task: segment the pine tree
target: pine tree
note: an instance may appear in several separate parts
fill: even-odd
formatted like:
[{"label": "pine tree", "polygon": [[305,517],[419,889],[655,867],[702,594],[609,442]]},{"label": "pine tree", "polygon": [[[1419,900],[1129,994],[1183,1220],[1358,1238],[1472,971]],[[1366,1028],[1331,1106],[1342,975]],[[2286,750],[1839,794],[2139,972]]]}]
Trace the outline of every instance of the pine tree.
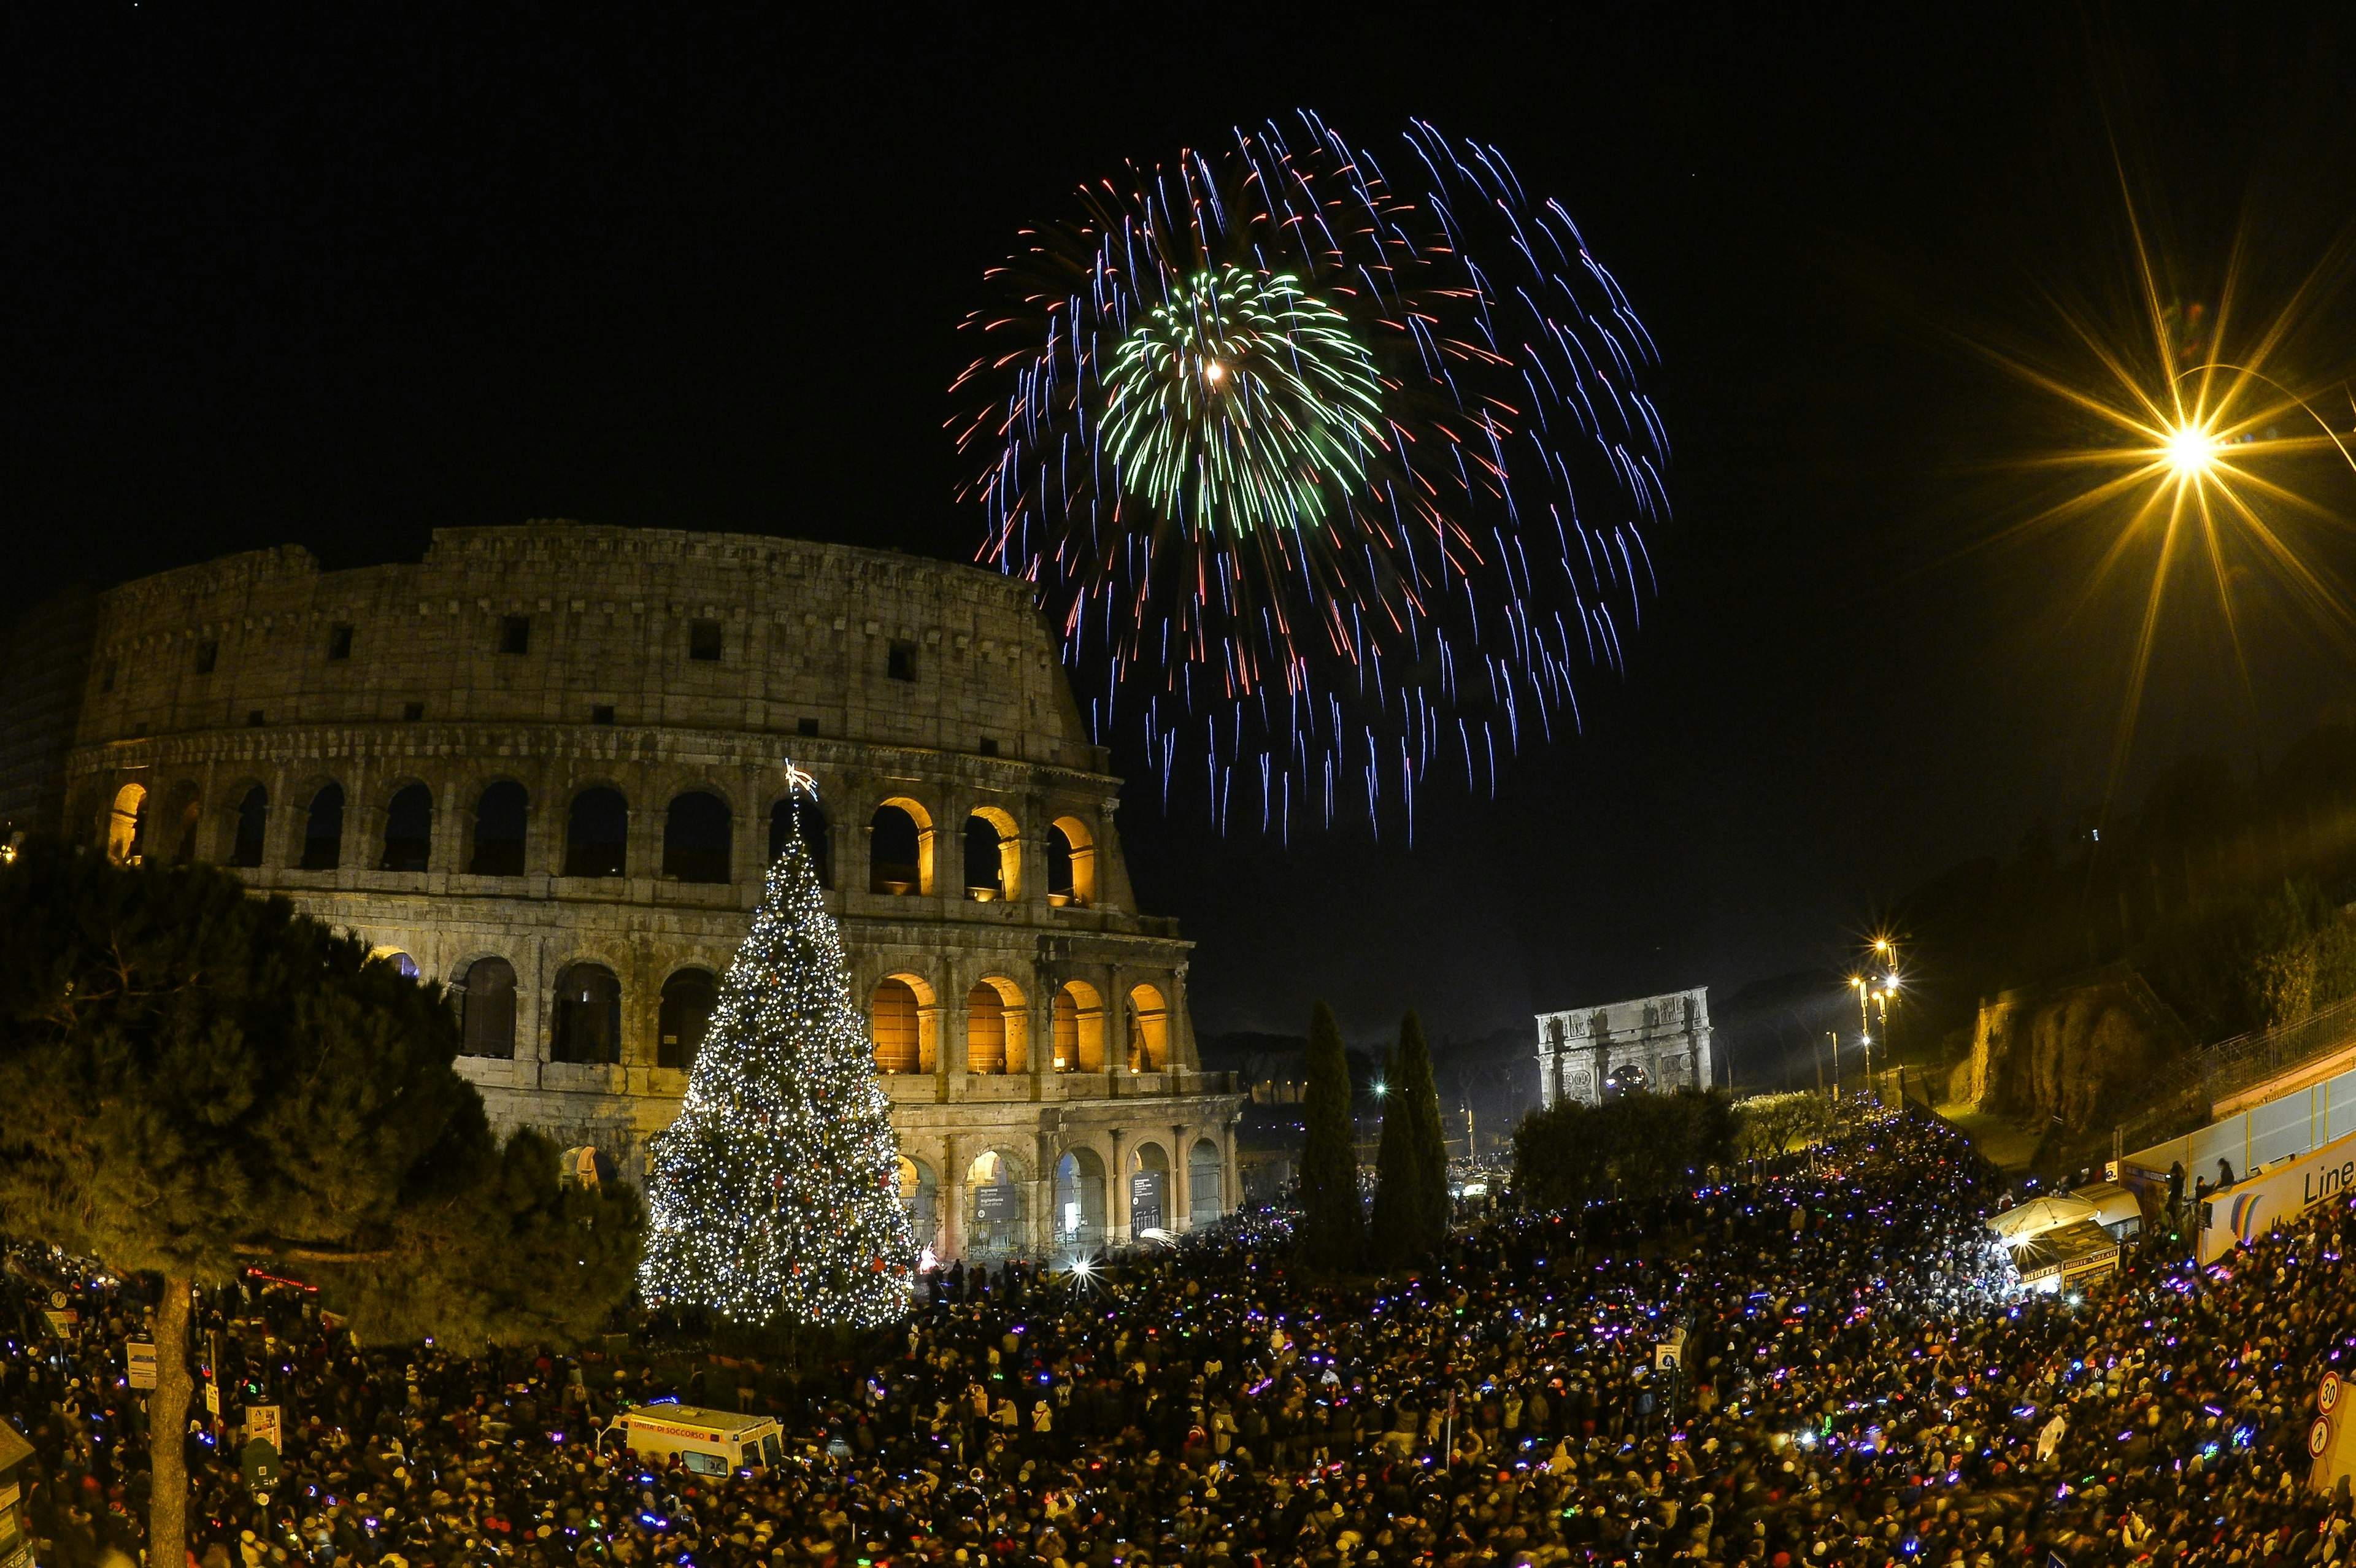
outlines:
[{"label": "pine tree", "polygon": [[1428,1253],[1445,1242],[1452,1209],[1448,1188],[1448,1155],[1431,1060],[1418,1014],[1411,1009],[1403,1017],[1397,1070],[1391,1081],[1392,1099],[1404,1101],[1413,1132],[1414,1166],[1420,1187],[1420,1201],[1416,1207],[1422,1227],[1418,1254]]},{"label": "pine tree", "polygon": [[639,1218],[635,1194],[616,1183],[591,1192],[560,1187],[554,1147],[528,1133],[497,1143],[478,1093],[452,1066],[461,1038],[442,988],[413,980],[278,899],[250,899],[235,877],[206,866],[118,868],[84,849],[41,839],[0,869],[0,1232],[48,1242],[125,1273],[161,1276],[154,1324],[158,1381],[149,1403],[149,1561],[182,1562],[188,1492],[185,1466],[192,1285],[227,1283],[250,1263],[299,1269],[372,1338],[434,1337],[464,1352],[488,1343],[567,1342],[593,1331],[630,1285]]},{"label": "pine tree", "polygon": [[1311,1261],[1331,1269],[1355,1268],[1360,1260],[1364,1234],[1348,1065],[1336,1019],[1329,1006],[1321,1000],[1313,1008],[1306,1066],[1308,1079],[1304,1099],[1306,1131],[1299,1184],[1302,1248]]},{"label": "pine tree", "polygon": [[706,1307],[738,1323],[876,1327],[904,1317],[909,1306],[916,1246],[898,1194],[898,1150],[865,1027],[852,1002],[844,950],[799,835],[788,835],[746,939],[725,975],[678,1119],[653,1141],[648,1184],[650,1221],[639,1285],[649,1299]]}]

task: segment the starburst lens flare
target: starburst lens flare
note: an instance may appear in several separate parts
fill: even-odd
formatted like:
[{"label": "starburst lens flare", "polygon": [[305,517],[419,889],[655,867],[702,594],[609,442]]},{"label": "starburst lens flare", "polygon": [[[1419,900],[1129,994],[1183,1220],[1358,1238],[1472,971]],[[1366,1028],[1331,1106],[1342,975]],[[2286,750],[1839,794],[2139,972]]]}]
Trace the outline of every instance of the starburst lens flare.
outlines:
[{"label": "starburst lens flare", "polygon": [[2217,309],[2171,301],[2170,269],[2154,255],[2131,202],[2127,207],[2136,322],[2126,331],[2106,330],[2098,312],[2062,317],[2075,348],[2065,357],[1989,352],[1997,362],[2072,410],[2086,434],[2082,444],[2035,464],[2065,476],[2062,496],[1999,536],[2013,539],[2092,526],[2099,551],[2087,596],[2114,578],[2147,571],[2110,771],[2110,793],[2120,789],[2157,645],[2200,604],[2177,605],[2169,592],[2190,574],[2213,603],[2244,689],[2255,695],[2244,624],[2251,612],[2286,603],[2348,656],[2356,658],[2356,626],[2345,584],[2329,562],[2344,547],[2346,518],[2322,497],[2345,488],[2356,453],[2315,402],[2285,380],[2308,380],[2290,366],[2338,335],[2310,330],[2325,269],[2310,274],[2273,317],[2245,328],[2238,257],[2223,270]]},{"label": "starburst lens flare", "polygon": [[1224,826],[1240,807],[1280,831],[1303,814],[1413,812],[1416,791],[1435,768],[1492,788],[1503,756],[1578,723],[1573,676],[1596,666],[1617,670],[1652,577],[1643,532],[1666,516],[1665,430],[1640,380],[1656,357],[1625,297],[1558,202],[1530,200],[1501,154],[1417,123],[1379,156],[1304,114],[1082,188],[1075,216],[1028,233],[1023,251],[991,274],[1000,302],[968,322],[980,351],[955,390],[971,401],[958,435],[989,524],[982,559],[1033,582],[1062,632],[1092,731],[1100,741],[1143,745],[1169,788],[1183,768]]},{"label": "starburst lens flare", "polygon": [[2168,438],[2165,448],[2167,463],[2180,476],[2196,476],[2208,469],[2216,458],[2219,444],[2210,432],[2198,427],[2187,426],[2172,432]]}]

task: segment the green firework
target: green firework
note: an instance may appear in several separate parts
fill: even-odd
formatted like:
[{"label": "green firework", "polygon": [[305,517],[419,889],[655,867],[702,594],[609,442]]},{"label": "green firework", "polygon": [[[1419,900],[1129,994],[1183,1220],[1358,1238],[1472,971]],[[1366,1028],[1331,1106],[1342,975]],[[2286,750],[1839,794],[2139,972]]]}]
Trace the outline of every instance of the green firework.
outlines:
[{"label": "green firework", "polygon": [[1104,444],[1121,468],[1124,485],[1144,494],[1161,512],[1200,529],[1234,538],[1264,528],[1316,528],[1360,486],[1381,445],[1380,384],[1369,351],[1349,333],[1347,318],[1286,273],[1255,273],[1231,264],[1196,274],[1121,340],[1105,375]]}]

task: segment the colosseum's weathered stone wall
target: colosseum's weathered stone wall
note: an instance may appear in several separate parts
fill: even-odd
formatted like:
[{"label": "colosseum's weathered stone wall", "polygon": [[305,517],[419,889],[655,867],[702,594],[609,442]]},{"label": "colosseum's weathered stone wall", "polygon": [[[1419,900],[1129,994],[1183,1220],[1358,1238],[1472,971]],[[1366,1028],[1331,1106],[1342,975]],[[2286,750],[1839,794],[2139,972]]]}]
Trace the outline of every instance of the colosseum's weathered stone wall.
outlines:
[{"label": "colosseum's weathered stone wall", "polygon": [[1186,1000],[1186,947],[1172,923],[1135,912],[1114,817],[1119,784],[1083,726],[1051,638],[1021,584],[974,568],[772,538],[542,525],[438,531],[423,562],[326,573],[300,549],[250,553],[147,578],[101,594],[64,791],[68,828],[122,853],[215,860],[468,992],[471,1074],[498,1118],[608,1149],[632,1172],[675,1111],[710,986],[741,939],[784,820],[788,761],[816,782],[823,870],[882,1047],[911,1190],[940,1252],[1033,1251],[1124,1234],[1135,1173],[1173,1229],[1232,1204],[1234,1096],[1198,1069]]}]

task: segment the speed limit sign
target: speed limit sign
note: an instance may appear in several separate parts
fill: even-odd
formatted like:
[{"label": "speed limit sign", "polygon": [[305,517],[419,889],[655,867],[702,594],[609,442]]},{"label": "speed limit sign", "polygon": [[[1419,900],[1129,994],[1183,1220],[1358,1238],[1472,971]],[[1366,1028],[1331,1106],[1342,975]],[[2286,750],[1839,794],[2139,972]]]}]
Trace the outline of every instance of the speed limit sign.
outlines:
[{"label": "speed limit sign", "polygon": [[2334,1410],[2340,1392],[2340,1381],[2336,1371],[2328,1371],[2323,1375],[2319,1391],[2317,1409],[2322,1413],[2329,1414]]}]

